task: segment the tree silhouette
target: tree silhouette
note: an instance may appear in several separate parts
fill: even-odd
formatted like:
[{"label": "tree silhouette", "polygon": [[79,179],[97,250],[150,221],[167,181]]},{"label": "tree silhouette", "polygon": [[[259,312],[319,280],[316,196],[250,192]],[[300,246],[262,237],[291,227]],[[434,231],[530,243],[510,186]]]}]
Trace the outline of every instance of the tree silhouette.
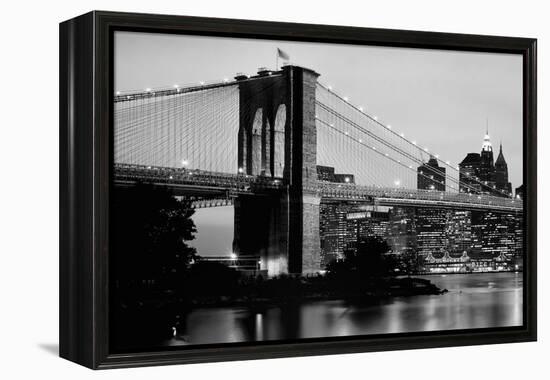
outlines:
[{"label": "tree silhouette", "polygon": [[389,252],[390,248],[386,241],[378,237],[363,237],[354,246],[354,248],[349,248],[344,251],[344,260],[331,264],[327,269],[330,271],[338,270],[352,272],[356,272],[363,277],[377,277],[389,274],[393,269],[395,264],[391,258],[385,254]]},{"label": "tree silhouette", "polygon": [[195,238],[196,228],[191,217],[194,211],[189,200],[176,198],[169,190],[148,184],[139,184],[129,187],[115,187],[111,201],[111,293],[111,305],[114,313],[115,329],[126,338],[136,333],[135,329],[142,329],[145,324],[148,331],[138,331],[142,337],[148,333],[152,336],[164,336],[170,333],[170,329],[181,310],[186,308],[185,278],[190,264],[196,255],[196,250],[185,243]]},{"label": "tree silhouette", "polygon": [[164,279],[186,270],[189,264],[195,257],[196,252],[194,248],[188,246],[186,242],[195,239],[196,228],[191,217],[194,213],[190,201],[177,199],[166,189],[147,184],[139,184],[131,187],[115,189],[112,204],[114,223],[112,237],[116,267],[117,279],[145,280]]},{"label": "tree silhouette", "polygon": [[344,251],[345,260],[352,270],[356,270],[361,276],[370,277],[387,275],[390,269],[390,259],[385,254],[389,252],[390,248],[386,241],[378,237],[367,237],[359,239],[355,250],[349,249]]},{"label": "tree silhouette", "polygon": [[378,237],[366,237],[361,239],[353,246],[355,247],[344,250],[344,259],[331,262],[327,267],[327,278],[333,282],[334,288],[351,296],[375,288],[380,281],[386,276],[392,274],[396,266],[396,262],[388,253],[390,249],[389,245],[385,241]]}]

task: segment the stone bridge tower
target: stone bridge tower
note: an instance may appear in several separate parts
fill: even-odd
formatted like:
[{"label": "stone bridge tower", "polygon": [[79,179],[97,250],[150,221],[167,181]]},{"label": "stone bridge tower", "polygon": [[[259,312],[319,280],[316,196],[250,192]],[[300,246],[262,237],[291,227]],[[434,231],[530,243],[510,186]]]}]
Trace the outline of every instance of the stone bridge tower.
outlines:
[{"label": "stone bridge tower", "polygon": [[255,77],[236,76],[239,82],[240,122],[238,140],[238,171],[243,175],[263,176],[281,180],[285,185],[285,190],[276,194],[257,194],[238,197],[235,201],[235,217],[234,250],[239,255],[260,255],[261,260],[260,267],[271,276],[288,273],[295,274],[315,273],[320,270],[319,212],[320,199],[315,192],[317,181],[316,161],[317,139],[315,117],[316,86],[318,74],[311,70],[296,66],[285,66],[281,71],[271,72],[262,68]]}]

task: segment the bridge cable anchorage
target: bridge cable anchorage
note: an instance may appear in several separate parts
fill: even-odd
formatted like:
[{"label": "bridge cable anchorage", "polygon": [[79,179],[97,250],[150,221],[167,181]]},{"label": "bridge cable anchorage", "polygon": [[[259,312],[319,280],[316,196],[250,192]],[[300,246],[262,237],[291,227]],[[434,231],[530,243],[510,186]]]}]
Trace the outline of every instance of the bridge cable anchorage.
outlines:
[{"label": "bridge cable anchorage", "polygon": [[[351,103],[344,97],[338,94],[327,86],[319,82],[318,83],[318,87],[324,90],[333,99],[337,99],[340,104],[344,105],[355,112],[356,114],[361,116],[371,122],[383,128],[383,130],[402,140],[422,154],[429,153],[429,149],[421,147],[413,141],[406,139],[403,135],[393,131],[391,127],[380,122],[377,118],[372,116],[364,111],[363,107],[359,107]],[[473,177],[470,181],[479,184],[481,188],[493,192],[498,192],[507,197],[511,195],[502,190],[498,190],[489,186],[485,183]],[[459,172],[458,168],[451,165],[449,161],[444,161],[437,156],[433,156],[436,160],[444,166],[458,173]],[[462,185],[469,190],[478,191],[474,187],[470,186],[469,183],[462,182]],[[347,118],[339,112],[332,110],[341,117]],[[435,174],[444,175],[443,171]],[[433,168],[434,174],[438,169]],[[330,108],[327,104],[323,106]],[[423,159],[421,163],[426,163]],[[318,102],[318,104],[323,102],[316,101]]]}]

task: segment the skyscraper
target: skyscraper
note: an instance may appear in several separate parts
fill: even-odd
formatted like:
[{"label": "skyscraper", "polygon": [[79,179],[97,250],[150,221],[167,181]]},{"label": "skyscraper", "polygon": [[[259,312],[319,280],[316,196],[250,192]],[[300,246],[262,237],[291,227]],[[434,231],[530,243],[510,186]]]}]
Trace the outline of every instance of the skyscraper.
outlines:
[{"label": "skyscraper", "polygon": [[481,193],[481,188],[480,179],[479,177],[480,173],[481,157],[479,153],[468,153],[467,155],[459,165],[459,175],[460,187],[459,191],[467,193]]},{"label": "skyscraper", "polygon": [[419,257],[426,260],[442,258],[447,251],[447,246],[448,240],[446,231],[448,215],[450,211],[442,209],[426,208],[417,208],[415,221],[417,236],[417,248]]},{"label": "skyscraper", "polygon": [[508,169],[507,164],[504,158],[502,150],[502,144],[500,144],[499,154],[495,163],[495,182],[496,188],[500,193],[501,195],[506,196],[512,196],[512,188],[511,184],[508,180]]},{"label": "skyscraper", "polygon": [[514,258],[518,253],[517,231],[521,229],[518,216],[512,213],[504,213],[472,211],[472,251],[469,256],[475,260],[493,260],[499,258],[502,260]]},{"label": "skyscraper", "polygon": [[471,211],[462,210],[458,211],[455,210],[448,213],[447,225],[446,225],[448,244],[447,248],[450,257],[455,258],[463,256],[468,254],[468,251],[471,247],[472,243],[471,220]]},{"label": "skyscraper", "polygon": [[430,158],[427,163],[425,163],[417,168],[417,188],[421,190],[428,190],[445,191],[445,173],[446,169],[444,167],[440,167],[436,158],[432,155],[430,155]]},{"label": "skyscraper", "polygon": [[[322,202],[320,205],[320,234],[321,256],[321,264],[323,268],[332,261],[342,258],[344,251],[349,244],[350,239],[357,239],[349,234],[348,227],[348,214],[352,213],[358,206],[355,202],[341,203],[330,203]],[[341,183],[354,183],[354,174],[336,174],[334,167],[317,165],[317,170],[318,180],[323,181]]]},{"label": "skyscraper", "polygon": [[417,244],[416,240],[417,238],[415,221],[416,219],[416,210],[412,207],[393,207],[389,213],[388,242],[393,252],[398,254],[402,254],[410,252],[416,252]]},{"label": "skyscraper", "polygon": [[489,135],[487,130],[483,141],[482,148],[480,156],[479,178],[482,183],[482,192],[491,192],[490,188],[494,188],[495,184],[495,172],[494,163],[493,150]]},{"label": "skyscraper", "polygon": [[352,210],[355,205],[346,203],[321,203],[320,208],[320,235],[321,257],[321,264],[323,268],[332,261],[343,258],[343,254],[348,242],[347,220],[347,216]]}]

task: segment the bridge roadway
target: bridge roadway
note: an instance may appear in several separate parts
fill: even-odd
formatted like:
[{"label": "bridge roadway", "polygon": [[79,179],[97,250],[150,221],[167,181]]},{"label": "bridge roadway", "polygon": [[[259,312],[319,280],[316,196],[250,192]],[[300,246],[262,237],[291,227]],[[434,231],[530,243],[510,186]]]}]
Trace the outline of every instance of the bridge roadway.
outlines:
[{"label": "bridge roadway", "polygon": [[[128,185],[140,181],[168,187],[178,195],[190,194],[212,198],[232,198],[242,194],[267,195],[286,189],[286,185],[282,179],[259,176],[213,172],[203,170],[140,165],[115,163],[114,178],[115,184],[122,185]],[[517,199],[465,193],[457,193],[399,188],[390,188],[318,181],[317,186],[305,190],[315,193],[326,202],[351,201],[367,201],[379,206],[400,206],[446,208],[466,210],[497,211],[504,212],[523,212],[523,200]]]}]

